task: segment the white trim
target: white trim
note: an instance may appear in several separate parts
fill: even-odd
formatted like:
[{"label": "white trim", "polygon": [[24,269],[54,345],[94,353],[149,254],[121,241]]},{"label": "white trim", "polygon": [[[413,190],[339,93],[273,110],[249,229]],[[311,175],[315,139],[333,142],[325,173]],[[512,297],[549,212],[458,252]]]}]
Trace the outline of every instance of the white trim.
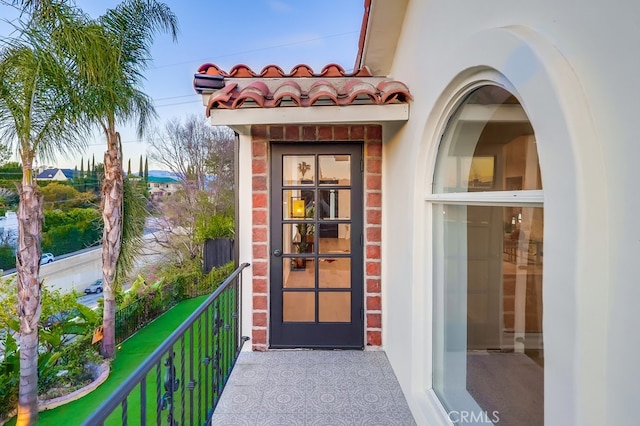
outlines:
[{"label": "white trim", "polygon": [[[239,256],[240,262],[249,262],[251,264],[243,275],[242,310],[242,336],[252,336],[253,322],[253,245],[252,235],[253,233],[252,202],[252,137],[246,134],[239,134],[238,147],[239,151],[238,156],[239,177],[238,190],[239,204],[238,208],[239,224],[239,234],[240,238],[236,242],[239,246]],[[247,344],[243,345],[243,351],[252,351],[251,340]]]},{"label": "white trim", "polygon": [[544,200],[544,194],[543,190],[524,190],[520,191],[495,191],[479,192],[457,193],[452,193],[430,194],[425,197],[425,201],[435,203],[475,205],[503,205],[508,207],[525,205],[535,207],[542,207]]},{"label": "white trim", "polygon": [[255,125],[280,124],[292,125],[305,124],[326,124],[355,123],[360,124],[390,122],[403,122],[409,120],[409,104],[404,103],[400,104],[372,105],[328,106],[305,107],[247,108],[229,110],[221,109],[211,110],[210,121],[212,125],[223,125],[234,126],[250,124]]},{"label": "white trim", "polygon": [[508,104],[492,105],[466,104],[464,110],[462,110],[458,119],[459,121],[476,122],[486,122],[490,120],[494,122],[527,122],[529,121],[523,109],[520,105],[510,105]]}]

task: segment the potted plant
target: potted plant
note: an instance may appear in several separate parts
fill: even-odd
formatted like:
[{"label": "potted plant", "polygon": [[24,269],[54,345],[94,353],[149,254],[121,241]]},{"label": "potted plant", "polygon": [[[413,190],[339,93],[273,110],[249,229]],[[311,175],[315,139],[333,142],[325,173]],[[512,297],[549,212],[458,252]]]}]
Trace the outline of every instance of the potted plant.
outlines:
[{"label": "potted plant", "polygon": [[[293,243],[296,249],[296,253],[312,253],[313,251],[315,227],[313,223],[305,222],[296,224],[296,235],[294,236]],[[292,258],[292,269],[304,269],[306,266],[306,258]],[[310,206],[305,209],[305,218],[313,219],[314,215],[314,210],[313,206]]]},{"label": "potted plant", "polygon": [[311,169],[311,165],[305,162],[305,161],[301,161],[303,162],[298,163],[298,171],[300,172],[301,176],[301,182],[304,183],[311,183],[311,181],[307,180],[305,180],[305,174]]}]

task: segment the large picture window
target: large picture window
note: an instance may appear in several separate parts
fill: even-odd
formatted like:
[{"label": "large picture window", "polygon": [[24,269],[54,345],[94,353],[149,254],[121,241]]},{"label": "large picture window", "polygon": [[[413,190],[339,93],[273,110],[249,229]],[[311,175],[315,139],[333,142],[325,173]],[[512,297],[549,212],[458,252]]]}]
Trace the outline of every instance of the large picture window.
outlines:
[{"label": "large picture window", "polygon": [[433,210],[434,260],[434,343],[433,388],[448,411],[452,422],[542,425],[544,417],[544,357],[542,320],[543,262],[544,257],[543,236],[544,217],[542,185],[534,131],[522,106],[512,94],[498,86],[483,86],[471,92],[458,107],[445,132],[439,149],[432,195],[428,198]]}]

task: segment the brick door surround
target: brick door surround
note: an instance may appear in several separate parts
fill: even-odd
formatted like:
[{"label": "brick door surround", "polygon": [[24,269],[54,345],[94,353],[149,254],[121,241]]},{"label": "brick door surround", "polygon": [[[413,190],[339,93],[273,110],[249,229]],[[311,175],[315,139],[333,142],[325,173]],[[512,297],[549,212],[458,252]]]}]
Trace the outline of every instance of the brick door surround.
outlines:
[{"label": "brick door surround", "polygon": [[252,217],[252,290],[253,308],[252,317],[253,323],[251,340],[253,350],[263,351],[268,349],[269,299],[269,149],[269,142],[304,142],[315,143],[330,142],[334,143],[359,141],[364,143],[364,242],[365,343],[369,347],[380,347],[382,342],[381,279],[382,160],[382,127],[378,125],[346,125],[320,126],[298,125],[253,125],[251,129]]}]

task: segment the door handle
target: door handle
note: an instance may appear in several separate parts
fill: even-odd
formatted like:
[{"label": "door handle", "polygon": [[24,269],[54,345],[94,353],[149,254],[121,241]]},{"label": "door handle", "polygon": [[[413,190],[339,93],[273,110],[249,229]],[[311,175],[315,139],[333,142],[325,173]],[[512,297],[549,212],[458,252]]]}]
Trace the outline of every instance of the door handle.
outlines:
[{"label": "door handle", "polygon": [[276,257],[281,257],[283,253],[282,252],[280,249],[276,249],[273,251],[273,255]]}]

